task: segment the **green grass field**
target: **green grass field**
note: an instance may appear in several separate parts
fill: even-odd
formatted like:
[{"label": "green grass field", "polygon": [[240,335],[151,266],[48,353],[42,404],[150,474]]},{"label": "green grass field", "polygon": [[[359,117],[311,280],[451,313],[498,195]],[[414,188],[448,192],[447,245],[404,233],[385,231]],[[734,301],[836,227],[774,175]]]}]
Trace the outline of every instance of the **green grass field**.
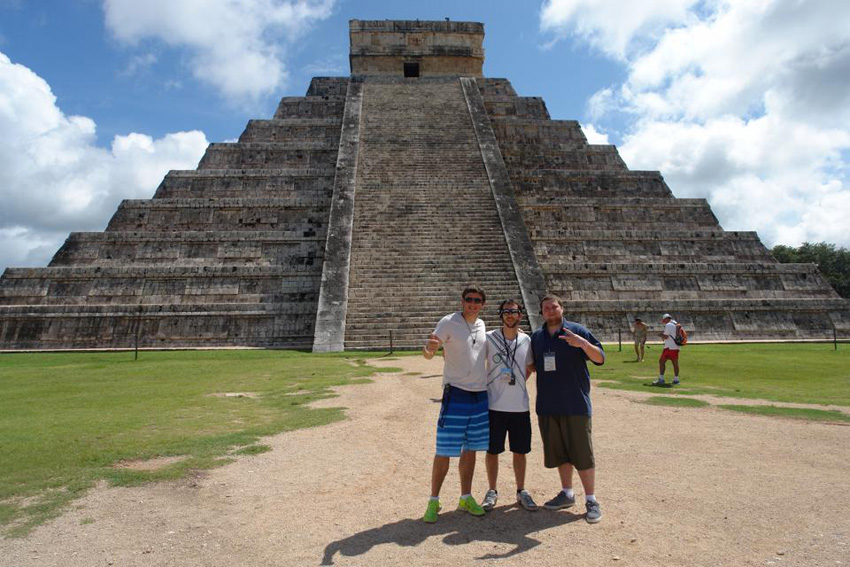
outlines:
[{"label": "green grass field", "polygon": [[[137,362],[131,353],[29,354],[0,355],[0,530],[7,535],[20,535],[53,516],[100,479],[115,485],[130,485],[159,479],[178,478],[191,469],[206,469],[229,462],[231,454],[257,454],[268,449],[255,443],[259,437],[289,430],[320,425],[344,418],[341,409],[309,409],[305,404],[331,395],[328,387],[364,381],[374,370],[361,363],[367,355],[349,354],[314,355],[285,351],[183,351],[175,352],[143,352]],[[116,462],[177,455],[183,459],[156,471],[115,468]]]},{"label": "green grass field", "polygon": [[[257,442],[260,437],[298,428],[321,425],[344,417],[341,409],[308,409],[306,403],[331,396],[330,386],[363,382],[373,371],[363,361],[380,353],[316,355],[285,351],[182,351],[174,352],[143,352],[137,362],[131,353],[28,354],[0,355],[0,532],[10,536],[27,534],[33,527],[54,516],[101,479],[115,485],[132,485],[155,480],[179,478],[191,470],[212,468],[228,462],[238,455],[256,455],[270,448]],[[836,352],[827,344],[686,345],[681,356],[683,386],[662,389],[648,385],[657,375],[658,346],[652,345],[645,363],[634,363],[630,343],[619,353],[615,344],[606,346],[607,364],[590,370],[600,386],[663,394],[650,403],[694,408],[703,405],[688,395],[703,394],[774,401],[850,406],[850,347],[842,344]],[[767,407],[738,410],[809,419],[844,420],[842,413],[813,410],[801,411]],[[115,467],[124,461],[172,456],[182,458],[156,470]]]},{"label": "green grass field", "polygon": [[[660,345],[651,345],[642,363],[634,362],[634,352],[632,343],[624,343],[622,352],[618,352],[617,345],[605,345],[607,361],[603,367],[591,367],[592,378],[605,381],[598,386],[679,396],[684,395],[705,394],[728,397],[758,399],[778,402],[850,406],[850,345],[841,344],[836,352],[831,344],[820,343],[792,344],[747,344],[685,345],[680,354],[680,374],[682,381],[681,386],[662,388],[648,386],[658,375],[658,360],[661,350]],[[672,365],[668,361],[666,377],[669,383],[673,375]]]}]

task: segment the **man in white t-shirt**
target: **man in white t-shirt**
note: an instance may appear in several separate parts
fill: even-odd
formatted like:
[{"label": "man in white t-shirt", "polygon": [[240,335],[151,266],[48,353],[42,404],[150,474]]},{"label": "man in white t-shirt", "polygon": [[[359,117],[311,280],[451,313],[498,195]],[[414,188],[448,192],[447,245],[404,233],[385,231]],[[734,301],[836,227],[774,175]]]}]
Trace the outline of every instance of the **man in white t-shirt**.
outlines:
[{"label": "man in white t-shirt", "polygon": [[458,508],[475,516],[483,516],[485,512],[472,496],[471,492],[477,451],[485,451],[489,445],[489,428],[485,360],[487,342],[485,324],[478,316],[485,303],[486,296],[481,288],[469,285],[462,293],[461,311],[444,316],[437,325],[423,349],[423,357],[430,360],[442,344],[444,351],[443,395],[437,429],[436,450],[432,466],[431,495],[423,520],[428,523],[436,522],[440,507],[439,494],[449,467],[451,457],[458,457],[461,491]]},{"label": "man in white t-shirt", "polygon": [[522,316],[521,306],[515,299],[507,299],[500,304],[499,313],[502,324],[500,328],[487,333],[487,386],[489,405],[490,439],[485,461],[489,487],[481,506],[486,510],[494,508],[498,499],[497,483],[499,467],[499,456],[505,449],[505,437],[509,437],[516,483],[516,500],[525,509],[531,511],[537,510],[537,506],[524,486],[526,469],[526,455],[531,451],[531,426],[529,406],[529,397],[526,386],[529,366],[533,365],[530,336],[521,332],[519,326]]},{"label": "man in white t-shirt", "polygon": [[669,360],[672,362],[674,373],[673,385],[677,385],[680,383],[679,374],[679,366],[678,359],[680,347],[676,344],[675,339],[677,332],[677,323],[670,314],[664,314],[661,321],[665,325],[663,331],[659,334],[663,340],[664,347],[659,360],[659,378],[652,384],[659,386],[665,385],[665,379],[666,361]]}]

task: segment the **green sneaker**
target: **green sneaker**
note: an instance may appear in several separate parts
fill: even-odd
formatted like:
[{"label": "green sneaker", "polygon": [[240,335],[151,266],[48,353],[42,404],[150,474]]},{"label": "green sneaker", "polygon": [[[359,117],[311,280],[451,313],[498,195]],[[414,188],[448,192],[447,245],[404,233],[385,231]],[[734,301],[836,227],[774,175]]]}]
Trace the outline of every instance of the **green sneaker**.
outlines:
[{"label": "green sneaker", "polygon": [[439,500],[429,500],[427,509],[423,517],[423,521],[427,523],[434,523],[437,521],[438,513],[441,507],[440,506]]},{"label": "green sneaker", "polygon": [[471,495],[464,498],[459,499],[458,509],[466,511],[475,516],[483,516],[486,512],[475,500]]}]

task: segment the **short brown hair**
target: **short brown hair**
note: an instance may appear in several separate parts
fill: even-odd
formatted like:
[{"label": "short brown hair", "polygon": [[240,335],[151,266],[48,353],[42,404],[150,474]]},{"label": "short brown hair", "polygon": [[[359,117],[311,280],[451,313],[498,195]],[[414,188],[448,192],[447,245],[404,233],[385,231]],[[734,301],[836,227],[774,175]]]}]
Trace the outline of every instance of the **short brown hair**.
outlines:
[{"label": "short brown hair", "polygon": [[547,294],[539,301],[539,306],[542,313],[542,304],[547,301],[553,301],[563,308],[563,300],[559,296],[552,294]]},{"label": "short brown hair", "polygon": [[468,294],[473,293],[479,294],[482,298],[482,302],[486,302],[486,295],[482,288],[476,285],[468,285],[463,291],[461,295],[462,299],[465,299]]}]

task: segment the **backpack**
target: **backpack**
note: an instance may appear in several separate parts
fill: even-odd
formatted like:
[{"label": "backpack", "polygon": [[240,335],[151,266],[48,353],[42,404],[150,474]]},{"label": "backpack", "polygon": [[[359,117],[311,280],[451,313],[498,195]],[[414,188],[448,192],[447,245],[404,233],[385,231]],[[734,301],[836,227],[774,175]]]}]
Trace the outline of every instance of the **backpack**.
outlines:
[{"label": "backpack", "polygon": [[682,346],[688,343],[688,335],[686,331],[681,324],[676,323],[676,334],[674,338],[674,342],[679,346]]}]

